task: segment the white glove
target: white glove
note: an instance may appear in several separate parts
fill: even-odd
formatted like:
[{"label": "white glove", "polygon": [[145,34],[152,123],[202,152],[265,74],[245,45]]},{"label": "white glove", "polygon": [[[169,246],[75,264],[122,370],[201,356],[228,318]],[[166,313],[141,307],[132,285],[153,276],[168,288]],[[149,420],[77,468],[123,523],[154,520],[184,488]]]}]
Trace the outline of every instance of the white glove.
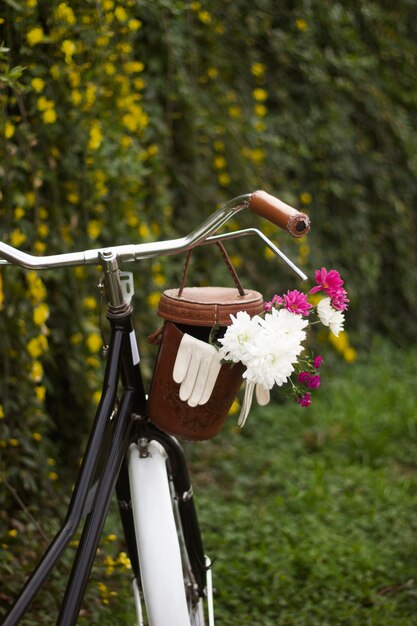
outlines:
[{"label": "white glove", "polygon": [[238,420],[238,424],[242,429],[245,424],[247,418],[251,407],[253,398],[253,394],[256,387],[256,397],[257,401],[260,406],[264,406],[268,404],[270,399],[270,395],[269,390],[262,386],[261,384],[257,383],[246,382],[245,392],[240,413]]},{"label": "white glove", "polygon": [[173,378],[176,383],[180,384],[180,399],[187,402],[188,405],[192,407],[205,404],[210,398],[221,367],[221,356],[215,347],[188,334],[184,334],[179,346],[173,372]]}]

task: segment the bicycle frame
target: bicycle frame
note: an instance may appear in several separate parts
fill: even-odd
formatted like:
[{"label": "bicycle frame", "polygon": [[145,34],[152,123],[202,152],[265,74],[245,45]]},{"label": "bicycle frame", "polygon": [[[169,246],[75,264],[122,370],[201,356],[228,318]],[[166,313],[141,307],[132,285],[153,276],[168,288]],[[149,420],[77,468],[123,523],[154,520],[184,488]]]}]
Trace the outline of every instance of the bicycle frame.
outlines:
[{"label": "bicycle frame", "polygon": [[[168,456],[176,492],[181,495],[178,504],[190,557],[194,565],[199,593],[203,594],[205,579],[205,558],[193,500],[187,468],[181,446],[175,438],[160,431],[146,420],[146,398],[140,370],[140,359],[131,317],[132,308],[124,301],[120,282],[117,257],[103,253],[102,258],[105,288],[108,300],[107,316],[111,327],[111,336],[101,396],[83,460],[64,523],[6,615],[2,626],[17,626],[33,599],[74,536],[83,518],[85,518],[83,529],[56,624],[60,626],[75,626],[78,616],[114,489],[116,490],[127,547],[135,577],[139,580],[139,569],[133,520],[130,508],[130,489],[125,455],[131,442],[155,439],[164,446]],[[119,402],[117,398],[120,385],[123,389]]]}]

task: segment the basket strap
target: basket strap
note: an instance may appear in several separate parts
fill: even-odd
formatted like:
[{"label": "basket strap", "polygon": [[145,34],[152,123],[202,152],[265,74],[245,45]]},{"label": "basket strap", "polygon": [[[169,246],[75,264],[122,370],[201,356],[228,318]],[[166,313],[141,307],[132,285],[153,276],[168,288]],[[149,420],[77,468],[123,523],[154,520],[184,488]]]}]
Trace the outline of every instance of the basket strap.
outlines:
[{"label": "basket strap", "polygon": [[[240,280],[234,268],[225,248],[221,242],[215,242],[220,251],[222,255],[224,261],[233,279],[235,285],[238,291],[240,296],[244,296],[245,292]],[[181,296],[186,283],[192,250],[191,248],[187,253],[183,274],[181,280],[180,287],[178,292],[178,296]]]}]

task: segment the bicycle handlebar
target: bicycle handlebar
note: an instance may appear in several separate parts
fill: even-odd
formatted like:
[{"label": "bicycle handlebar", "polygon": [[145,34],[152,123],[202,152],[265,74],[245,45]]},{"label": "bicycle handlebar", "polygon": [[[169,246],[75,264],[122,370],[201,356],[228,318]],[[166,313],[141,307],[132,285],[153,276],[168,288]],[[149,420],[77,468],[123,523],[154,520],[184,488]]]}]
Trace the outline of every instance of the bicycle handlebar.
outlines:
[{"label": "bicycle handlebar", "polygon": [[31,269],[42,269],[96,264],[100,263],[104,251],[110,249],[117,256],[120,263],[129,262],[162,255],[180,253],[202,244],[207,240],[224,224],[238,212],[248,207],[255,213],[269,220],[289,232],[292,236],[299,237],[308,232],[310,225],[309,217],[263,191],[257,191],[251,194],[246,194],[235,198],[225,204],[188,235],[184,237],[165,241],[137,244],[132,244],[47,256],[36,256],[21,251],[3,242],[0,242],[0,265],[12,264]]}]

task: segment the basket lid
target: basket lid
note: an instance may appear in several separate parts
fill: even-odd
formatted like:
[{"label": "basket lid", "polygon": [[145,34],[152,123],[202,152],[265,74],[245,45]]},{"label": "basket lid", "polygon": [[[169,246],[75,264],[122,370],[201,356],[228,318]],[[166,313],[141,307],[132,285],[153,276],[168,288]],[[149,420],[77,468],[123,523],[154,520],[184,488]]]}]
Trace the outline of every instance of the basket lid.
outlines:
[{"label": "basket lid", "polygon": [[223,326],[230,325],[232,321],[229,315],[242,311],[247,312],[251,317],[264,311],[263,298],[259,292],[252,290],[245,290],[244,295],[239,295],[235,288],[221,287],[185,287],[180,297],[177,289],[170,289],[163,292],[159,303],[157,312],[160,317],[173,322],[198,326],[212,326],[216,324]]}]

